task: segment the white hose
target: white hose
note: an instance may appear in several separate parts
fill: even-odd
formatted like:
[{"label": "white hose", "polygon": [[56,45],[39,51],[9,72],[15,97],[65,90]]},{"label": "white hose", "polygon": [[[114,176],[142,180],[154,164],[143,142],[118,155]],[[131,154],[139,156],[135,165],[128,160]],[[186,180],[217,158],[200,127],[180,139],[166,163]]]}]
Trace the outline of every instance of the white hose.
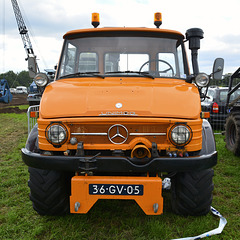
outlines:
[{"label": "white hose", "polygon": [[[213,214],[219,217],[220,219],[218,228],[212,230],[197,236],[184,238],[172,239],[173,240],[195,240],[200,239],[214,235],[221,234],[224,228],[227,223],[227,221],[216,209],[211,206],[210,211],[211,209],[212,214]],[[169,178],[165,178],[162,183],[162,185],[163,189],[168,190],[171,188],[171,179]]]},{"label": "white hose", "polygon": [[214,235],[216,235],[222,233],[222,232],[224,228],[227,223],[227,221],[216,209],[211,206],[211,212],[215,215],[219,217],[220,219],[218,228],[212,230],[197,236],[184,238],[174,239],[171,240],[195,240],[200,239]]}]

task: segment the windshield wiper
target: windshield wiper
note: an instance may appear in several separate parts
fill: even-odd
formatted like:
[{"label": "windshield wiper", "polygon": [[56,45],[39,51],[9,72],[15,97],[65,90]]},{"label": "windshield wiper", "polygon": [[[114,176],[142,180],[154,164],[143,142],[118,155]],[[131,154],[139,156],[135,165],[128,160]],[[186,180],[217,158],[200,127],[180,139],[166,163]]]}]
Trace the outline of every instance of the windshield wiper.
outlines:
[{"label": "windshield wiper", "polygon": [[137,72],[142,75],[150,78],[155,79],[155,77],[148,72]]},{"label": "windshield wiper", "polygon": [[99,77],[104,79],[106,77],[104,76],[99,74],[99,72],[76,72],[78,73],[74,73],[66,75],[60,77],[61,80],[63,78],[74,77],[88,75],[88,76],[91,75],[89,76]]},{"label": "windshield wiper", "polygon": [[117,71],[113,72],[107,72],[104,74],[110,74],[125,73],[133,73],[145,76],[146,77],[148,77],[152,79],[154,79],[156,78],[149,73],[150,72],[146,72],[132,71]]}]

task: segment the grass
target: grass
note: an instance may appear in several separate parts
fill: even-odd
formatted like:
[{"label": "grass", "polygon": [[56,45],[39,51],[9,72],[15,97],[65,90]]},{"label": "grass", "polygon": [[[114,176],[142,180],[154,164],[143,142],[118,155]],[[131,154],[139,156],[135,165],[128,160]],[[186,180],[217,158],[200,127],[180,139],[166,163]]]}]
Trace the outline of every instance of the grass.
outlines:
[{"label": "grass", "polygon": [[25,105],[13,106],[9,106],[7,105],[3,107],[0,107],[4,109],[5,108],[16,108],[17,107],[21,110],[27,110],[29,106],[30,105]]},{"label": "grass", "polygon": [[[24,147],[27,136],[27,123],[26,114],[0,114],[0,206],[0,239],[88,239],[92,240],[97,239],[121,239],[131,240],[168,239],[195,236],[218,227],[219,219],[210,213],[206,216],[196,217],[184,217],[175,215],[171,209],[169,192],[163,192],[164,202],[164,211],[163,215],[157,216],[146,216],[134,201],[108,200],[102,200],[97,202],[87,215],[69,215],[57,217],[40,216],[33,210],[31,202],[29,199],[29,189],[27,185],[28,177],[28,169],[21,159],[20,149]],[[214,168],[215,172],[214,181],[215,186],[212,206],[216,208],[227,219],[228,223],[221,235],[211,237],[211,239],[240,239],[240,207],[239,194],[240,166],[239,159],[225,149],[225,145],[223,136],[217,134],[216,139],[219,156],[218,164]]]}]

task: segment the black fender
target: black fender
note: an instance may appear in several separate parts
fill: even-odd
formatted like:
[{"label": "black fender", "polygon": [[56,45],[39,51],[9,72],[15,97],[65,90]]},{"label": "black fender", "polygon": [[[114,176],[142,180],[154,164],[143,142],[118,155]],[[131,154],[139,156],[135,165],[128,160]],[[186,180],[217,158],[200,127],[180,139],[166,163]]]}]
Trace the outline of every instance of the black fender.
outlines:
[{"label": "black fender", "polygon": [[36,123],[32,129],[29,135],[28,136],[26,143],[26,149],[32,152],[39,152],[38,137],[38,124]]},{"label": "black fender", "polygon": [[210,124],[207,120],[203,119],[202,128],[202,148],[199,154],[200,155],[205,155],[210,154],[216,151],[216,145],[214,135],[212,128]]}]

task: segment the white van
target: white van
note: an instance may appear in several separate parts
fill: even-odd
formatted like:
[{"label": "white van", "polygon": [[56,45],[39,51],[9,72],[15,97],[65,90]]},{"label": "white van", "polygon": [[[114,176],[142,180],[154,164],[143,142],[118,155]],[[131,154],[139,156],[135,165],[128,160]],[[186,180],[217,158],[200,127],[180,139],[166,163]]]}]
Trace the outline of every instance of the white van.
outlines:
[{"label": "white van", "polygon": [[23,86],[19,86],[17,87],[16,88],[16,93],[19,94],[27,94],[28,92],[27,91],[27,87]]}]

